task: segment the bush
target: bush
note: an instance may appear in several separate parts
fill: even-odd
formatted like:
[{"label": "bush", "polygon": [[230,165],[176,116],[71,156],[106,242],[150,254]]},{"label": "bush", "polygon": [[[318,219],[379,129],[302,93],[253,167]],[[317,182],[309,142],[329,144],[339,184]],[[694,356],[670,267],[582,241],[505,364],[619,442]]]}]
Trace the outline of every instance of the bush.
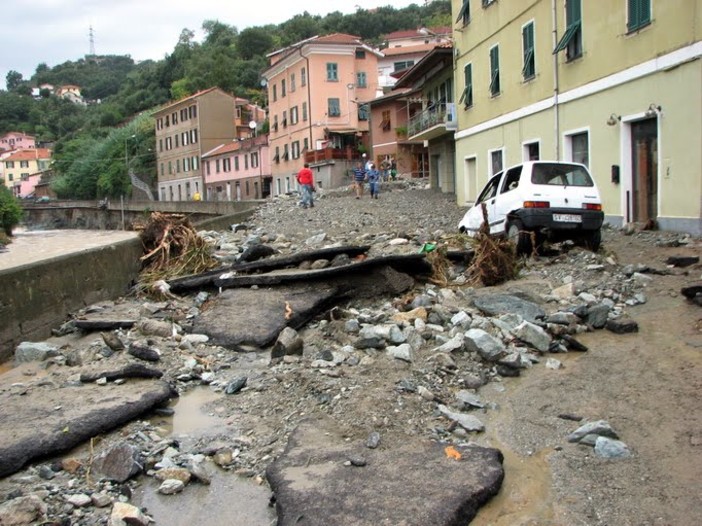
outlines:
[{"label": "bush", "polygon": [[0,183],[0,227],[7,236],[11,236],[13,227],[19,223],[23,215],[23,211],[17,200],[3,183]]}]

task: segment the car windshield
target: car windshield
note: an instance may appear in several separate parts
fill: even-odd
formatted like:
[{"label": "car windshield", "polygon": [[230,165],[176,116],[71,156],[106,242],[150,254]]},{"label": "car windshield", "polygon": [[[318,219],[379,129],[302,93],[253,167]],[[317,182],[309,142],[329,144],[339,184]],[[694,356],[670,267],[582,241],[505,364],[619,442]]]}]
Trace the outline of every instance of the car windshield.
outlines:
[{"label": "car windshield", "polygon": [[571,164],[559,163],[538,163],[533,166],[532,175],[532,183],[542,185],[574,186],[592,187],[594,184],[588,172],[583,166]]}]

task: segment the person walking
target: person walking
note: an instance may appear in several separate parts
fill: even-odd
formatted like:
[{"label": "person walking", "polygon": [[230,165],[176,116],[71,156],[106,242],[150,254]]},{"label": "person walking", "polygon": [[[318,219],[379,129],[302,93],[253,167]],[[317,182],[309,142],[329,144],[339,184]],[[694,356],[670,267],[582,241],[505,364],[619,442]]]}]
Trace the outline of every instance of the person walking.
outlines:
[{"label": "person walking", "polygon": [[361,162],[358,162],[356,166],[353,170],[354,184],[355,185],[356,199],[360,199],[363,194],[363,188],[365,176],[366,173]]},{"label": "person walking", "polygon": [[313,196],[314,188],[313,177],[313,173],[309,167],[309,163],[304,163],[303,168],[297,173],[297,182],[301,185],[302,203],[303,208],[309,208],[314,207]]},{"label": "person walking", "polygon": [[374,164],[371,162],[370,167],[366,174],[366,177],[369,183],[370,195],[371,199],[378,199],[380,186],[380,172],[376,169]]}]

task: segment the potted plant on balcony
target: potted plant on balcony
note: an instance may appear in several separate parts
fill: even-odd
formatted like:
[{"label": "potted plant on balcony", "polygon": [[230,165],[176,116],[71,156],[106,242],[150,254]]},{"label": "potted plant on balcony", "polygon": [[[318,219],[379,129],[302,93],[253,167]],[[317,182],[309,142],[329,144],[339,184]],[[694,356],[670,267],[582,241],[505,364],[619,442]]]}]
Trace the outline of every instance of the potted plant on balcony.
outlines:
[{"label": "potted plant on balcony", "polygon": [[407,136],[408,130],[406,126],[399,126],[395,128],[395,132],[398,138],[406,138]]}]

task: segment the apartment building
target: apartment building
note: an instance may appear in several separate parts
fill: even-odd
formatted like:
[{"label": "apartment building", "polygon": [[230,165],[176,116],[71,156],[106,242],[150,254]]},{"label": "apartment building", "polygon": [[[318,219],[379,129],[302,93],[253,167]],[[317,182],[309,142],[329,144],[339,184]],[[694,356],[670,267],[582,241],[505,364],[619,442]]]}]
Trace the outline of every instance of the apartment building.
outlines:
[{"label": "apartment building", "polygon": [[601,191],[607,221],[614,225],[652,221],[664,229],[702,234],[702,147],[702,80],[700,28],[702,24],[702,8],[697,0],[615,0],[604,2],[586,2],[582,0],[532,0],[528,2],[484,0],[453,0],[455,70],[458,128],[456,135],[456,191],[459,204],[470,204],[489,177],[506,167],[529,159],[552,159],[581,162],[590,168]]},{"label": "apartment building", "polygon": [[44,148],[35,148],[24,150],[16,150],[3,157],[0,161],[2,167],[3,179],[4,183],[12,192],[16,197],[25,197],[33,192],[34,185],[39,181],[41,174],[49,170],[52,156],[52,151]]},{"label": "apartment building", "polygon": [[163,201],[177,201],[190,200],[195,193],[203,194],[204,184],[201,167],[202,155],[220,145],[237,137],[236,114],[236,98],[217,88],[210,88],[170,104],[154,112],[159,199]]},{"label": "apartment building", "polygon": [[0,137],[0,152],[5,151],[9,151],[23,149],[31,149],[36,148],[36,142],[35,137],[21,132],[8,132]]},{"label": "apartment building", "polygon": [[369,113],[367,103],[378,94],[378,59],[382,54],[363,43],[355,36],[344,34],[333,34],[308,39],[269,54],[270,66],[261,74],[267,83],[270,129],[269,140],[271,157],[272,195],[278,195],[292,191],[297,187],[295,176],[305,162],[310,163],[318,186],[330,189],[348,183],[348,170],[360,156],[359,145],[367,146],[368,124]]},{"label": "apartment building", "polygon": [[204,154],[202,159],[205,189],[205,198],[209,201],[239,201],[266,198],[270,193],[271,182],[270,169],[270,157],[267,135],[241,139],[236,139],[228,144],[223,144]]}]

